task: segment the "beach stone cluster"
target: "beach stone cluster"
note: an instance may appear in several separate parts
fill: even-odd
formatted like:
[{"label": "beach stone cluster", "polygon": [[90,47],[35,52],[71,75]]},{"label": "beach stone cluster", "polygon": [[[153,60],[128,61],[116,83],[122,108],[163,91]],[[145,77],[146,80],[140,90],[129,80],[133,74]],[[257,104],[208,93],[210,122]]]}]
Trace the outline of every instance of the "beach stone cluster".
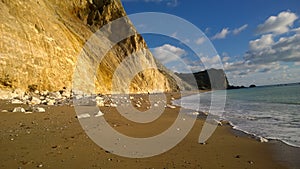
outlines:
[{"label": "beach stone cluster", "polygon": [[72,94],[71,90],[64,88],[63,89],[56,92],[42,91],[35,90],[34,92],[27,92],[17,89],[12,92],[2,96],[0,99],[5,99],[9,100],[13,104],[19,104],[38,105],[54,105],[71,104]]}]

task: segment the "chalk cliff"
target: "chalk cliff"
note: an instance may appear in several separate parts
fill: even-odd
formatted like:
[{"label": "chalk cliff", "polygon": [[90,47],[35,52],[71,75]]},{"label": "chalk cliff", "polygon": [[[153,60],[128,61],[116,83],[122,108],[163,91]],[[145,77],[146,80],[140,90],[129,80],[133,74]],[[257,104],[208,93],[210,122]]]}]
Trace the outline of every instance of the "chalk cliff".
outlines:
[{"label": "chalk cliff", "polygon": [[[37,86],[37,90],[45,90],[56,91],[64,87],[71,88],[73,75],[79,54],[84,51],[83,47],[92,34],[111,21],[126,15],[121,3],[119,0],[25,0],[20,1],[14,0],[0,0],[0,7],[1,14],[0,19],[0,34],[1,38],[0,47],[0,88],[13,89],[19,88],[25,90],[32,86]],[[112,77],[121,62],[128,56],[133,53],[138,52],[139,63],[144,64],[151,64],[155,65],[156,61],[148,49],[144,40],[137,32],[132,36],[123,40],[113,47],[99,64],[95,81],[97,93],[107,93],[111,92]],[[131,82],[130,89],[131,92],[165,91],[174,91],[179,88],[173,77],[166,73],[165,68],[161,68],[161,70],[153,69],[148,69],[137,74]],[[134,63],[122,71],[125,72],[130,72],[130,67],[135,67]],[[127,24],[134,28],[128,20]]]}]

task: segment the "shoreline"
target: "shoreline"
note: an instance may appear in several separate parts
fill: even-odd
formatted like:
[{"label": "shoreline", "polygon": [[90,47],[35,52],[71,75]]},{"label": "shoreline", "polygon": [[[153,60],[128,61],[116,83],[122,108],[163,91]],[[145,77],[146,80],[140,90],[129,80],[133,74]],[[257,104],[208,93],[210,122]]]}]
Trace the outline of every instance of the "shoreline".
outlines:
[{"label": "shoreline", "polygon": [[[62,106],[41,106],[46,108],[46,112],[29,114],[19,113],[0,113],[1,117],[4,121],[1,122],[2,127],[0,163],[0,168],[12,168],[21,166],[26,168],[30,166],[35,167],[41,164],[46,167],[51,168],[55,168],[64,166],[70,167],[87,166],[83,168],[114,168],[118,167],[127,168],[198,168],[243,168],[247,167],[256,168],[285,168],[288,162],[288,167],[293,168],[298,164],[292,157],[299,151],[281,144],[275,143],[272,140],[267,143],[261,143],[247,135],[237,135],[238,130],[234,131],[233,127],[229,125],[218,126],[216,131],[204,146],[198,143],[199,130],[203,124],[203,119],[197,119],[190,133],[177,146],[166,152],[160,155],[143,159],[132,159],[121,157],[108,153],[104,150],[93,143],[86,135],[80,126],[73,107],[66,105]],[[124,134],[136,137],[147,137],[158,134],[166,129],[173,122],[179,107],[174,109],[168,108],[162,117],[149,124],[135,124],[119,116],[114,107],[99,107],[104,113],[105,117],[112,127]],[[13,105],[2,100],[0,110],[9,109],[20,105]],[[175,93],[167,93],[168,103],[173,99],[179,96]],[[274,154],[280,154],[282,150],[292,158],[283,159],[281,156],[274,156]],[[13,152],[7,148],[12,146],[14,142],[18,143]],[[41,140],[40,134],[45,138],[49,138],[50,143]],[[9,131],[20,131],[17,137]],[[34,138],[25,136],[28,129],[32,132],[29,135]],[[40,150],[29,149],[32,146],[40,147]],[[17,158],[13,158],[14,154],[24,154]],[[34,154],[31,158],[27,159],[26,154]],[[22,134],[21,130],[25,130],[25,135]],[[89,154],[95,155],[89,159]],[[40,160],[34,160],[35,157]],[[35,125],[42,124],[43,126]]]}]

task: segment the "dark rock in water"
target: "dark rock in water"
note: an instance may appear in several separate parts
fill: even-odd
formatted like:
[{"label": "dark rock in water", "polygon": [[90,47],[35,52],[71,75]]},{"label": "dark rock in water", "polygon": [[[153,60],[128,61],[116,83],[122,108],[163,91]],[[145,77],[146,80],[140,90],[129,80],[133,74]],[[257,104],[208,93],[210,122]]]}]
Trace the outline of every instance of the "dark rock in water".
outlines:
[{"label": "dark rock in water", "polygon": [[249,87],[249,88],[253,88],[257,86],[253,84],[252,83]]}]

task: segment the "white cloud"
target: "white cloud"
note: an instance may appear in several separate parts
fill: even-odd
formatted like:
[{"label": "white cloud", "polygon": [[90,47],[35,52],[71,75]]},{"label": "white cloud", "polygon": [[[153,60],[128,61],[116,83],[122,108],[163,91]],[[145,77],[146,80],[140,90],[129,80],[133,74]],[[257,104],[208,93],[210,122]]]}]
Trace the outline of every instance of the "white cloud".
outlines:
[{"label": "white cloud", "polygon": [[[277,41],[275,42],[268,37],[263,37],[259,40],[254,42],[250,41],[251,45],[250,43],[250,49],[245,55],[245,59],[257,63],[262,63],[260,64],[275,62],[279,61],[284,62],[299,62],[300,60],[300,34],[296,34],[291,36],[286,37],[282,37]],[[258,46],[261,45],[261,47]]]},{"label": "white cloud", "polygon": [[260,39],[253,40],[249,42],[249,46],[251,51],[257,51],[265,49],[271,47],[274,43],[273,39],[272,34],[268,34],[266,35],[262,35]]},{"label": "white cloud", "polygon": [[222,58],[222,62],[226,62],[230,60],[230,57],[226,56]]},{"label": "white cloud", "polygon": [[248,24],[246,24],[242,26],[233,30],[233,34],[236,35],[240,33],[245,30],[248,26]]},{"label": "white cloud", "polygon": [[203,44],[206,40],[206,38],[205,37],[201,37],[199,38],[194,42],[198,45],[199,45]]},{"label": "white cloud", "polygon": [[223,68],[221,60],[219,55],[216,55],[212,57],[203,56],[202,57],[200,53],[201,58],[200,56],[201,61],[205,67],[205,69],[213,68],[217,69],[221,69]]},{"label": "white cloud", "polygon": [[229,28],[223,28],[221,32],[218,33],[212,37],[213,41],[215,39],[222,39],[226,38],[226,36],[230,33]]},{"label": "white cloud", "polygon": [[249,41],[249,50],[244,55],[244,60],[236,61],[233,62],[232,59],[225,61],[224,65],[229,81],[233,84],[239,85],[242,84],[246,86],[252,83],[261,84],[259,85],[269,84],[299,82],[300,76],[298,76],[300,69],[300,27],[296,28],[293,28],[293,24],[299,18],[296,14],[288,11],[279,13],[277,16],[271,16],[262,24],[257,27],[257,34],[261,34],[260,38]]},{"label": "white cloud", "polygon": [[161,63],[166,64],[171,62],[176,61],[183,56],[185,56],[187,54],[185,50],[175,46],[173,46],[169,44],[164,44],[164,45],[153,49],[153,54]]},{"label": "white cloud", "polygon": [[224,65],[224,70],[225,68],[226,72],[230,72],[233,75],[242,75],[244,76],[253,73],[267,73],[272,71],[277,70],[281,68],[281,65],[277,62],[270,63],[264,64],[255,64],[250,61],[237,61],[235,62],[226,62]]},{"label": "white cloud", "polygon": [[296,28],[295,28],[290,31],[292,31],[297,33],[300,34],[300,27]]},{"label": "white cloud", "polygon": [[293,25],[295,20],[299,19],[298,18],[298,16],[296,14],[289,11],[284,11],[275,16],[271,16],[262,24],[260,24],[257,28],[256,33],[259,34],[269,33],[282,34],[288,32]]}]

